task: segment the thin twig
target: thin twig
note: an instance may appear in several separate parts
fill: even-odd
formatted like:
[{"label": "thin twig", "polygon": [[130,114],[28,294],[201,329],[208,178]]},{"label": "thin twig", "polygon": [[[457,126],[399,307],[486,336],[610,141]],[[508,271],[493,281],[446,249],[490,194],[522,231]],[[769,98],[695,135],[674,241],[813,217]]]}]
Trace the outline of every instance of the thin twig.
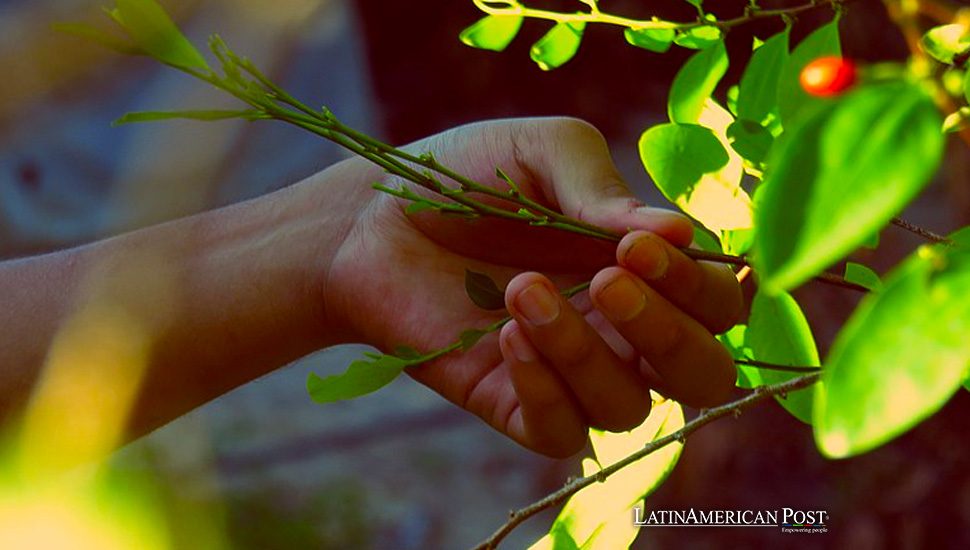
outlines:
[{"label": "thin twig", "polygon": [[756,368],[777,371],[799,373],[811,373],[820,371],[820,367],[816,366],[792,366],[775,364],[756,360],[739,359],[735,359],[735,363],[739,365],[751,366]]},{"label": "thin twig", "polygon": [[783,395],[810,386],[819,380],[820,373],[812,373],[783,383],[759,387],[742,399],[708,410],[679,430],[647,444],[643,448],[594,474],[571,481],[560,489],[525,507],[510,513],[509,520],[483,542],[476,546],[473,550],[495,550],[500,542],[521,523],[543,511],[564,502],[571,496],[586,487],[604,480],[609,476],[675,441],[682,441],[694,432],[718,419],[729,416],[734,416],[758,403],[777,395]]},{"label": "thin twig", "polygon": [[953,243],[951,240],[944,236],[940,235],[902,219],[895,217],[891,219],[891,224],[904,229],[932,242],[949,245]]}]

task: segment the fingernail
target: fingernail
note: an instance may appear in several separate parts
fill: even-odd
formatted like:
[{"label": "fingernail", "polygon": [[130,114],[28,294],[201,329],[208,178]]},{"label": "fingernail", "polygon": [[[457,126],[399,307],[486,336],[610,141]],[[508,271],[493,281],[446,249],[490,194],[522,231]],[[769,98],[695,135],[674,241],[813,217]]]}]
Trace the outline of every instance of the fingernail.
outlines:
[{"label": "fingernail", "polygon": [[598,295],[598,301],[605,314],[613,320],[621,322],[629,321],[641,313],[646,304],[646,298],[644,294],[632,279],[625,275],[620,275],[612,282],[607,285]]},{"label": "fingernail", "polygon": [[512,353],[517,360],[523,363],[532,363],[537,362],[538,358],[531,344],[525,338],[525,336],[517,328],[508,334],[506,341]]},{"label": "fingernail", "polygon": [[628,267],[638,275],[647,280],[654,280],[663,278],[666,274],[669,264],[669,259],[663,244],[659,242],[659,238],[648,234],[644,234],[636,239],[624,256],[622,263]]},{"label": "fingernail", "polygon": [[531,324],[538,326],[549,324],[556,320],[560,313],[559,299],[543,283],[534,283],[519,294],[515,301],[516,310]]},{"label": "fingernail", "polygon": [[634,208],[634,212],[648,216],[652,221],[661,222],[682,223],[686,219],[684,215],[668,209],[646,206],[642,206]]}]

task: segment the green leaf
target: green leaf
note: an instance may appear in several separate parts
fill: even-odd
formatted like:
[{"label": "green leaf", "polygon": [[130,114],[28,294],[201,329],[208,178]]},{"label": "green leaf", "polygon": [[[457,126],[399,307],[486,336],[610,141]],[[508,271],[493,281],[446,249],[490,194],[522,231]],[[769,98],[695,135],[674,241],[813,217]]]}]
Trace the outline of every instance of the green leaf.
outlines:
[{"label": "green leaf", "polygon": [[701,227],[695,226],[693,228],[693,242],[702,250],[717,253],[723,253],[722,249],[717,239],[713,234]]},{"label": "green leaf", "polygon": [[963,87],[964,95],[965,100],[970,104],[970,69],[964,73]]},{"label": "green leaf", "polygon": [[416,360],[420,358],[424,357],[424,355],[414,348],[410,346],[403,345],[395,346],[394,353],[395,356],[408,361]]},{"label": "green leaf", "polygon": [[469,351],[480,339],[488,333],[487,331],[479,329],[466,329],[460,333],[459,338],[462,347],[462,351],[465,352]]},{"label": "green leaf", "polygon": [[435,204],[430,202],[424,201],[415,201],[407,205],[405,209],[405,214],[415,214],[424,211],[430,210],[434,210],[437,208]]},{"label": "green leaf", "polygon": [[674,43],[685,48],[703,50],[715,45],[723,40],[723,34],[720,28],[712,25],[704,25],[706,26],[695,27],[686,31],[678,31],[674,38]]},{"label": "green leaf", "polygon": [[[571,497],[564,506],[550,530],[550,535],[531,548],[546,548],[572,548],[568,544],[579,545],[583,550],[627,548],[638,533],[630,518],[630,508],[657,488],[667,477],[679,458],[683,445],[675,442],[612,475],[603,482],[588,486]],[[583,475],[593,475],[604,466],[610,465],[641,448],[647,443],[662,438],[684,426],[683,412],[679,404],[667,399],[654,407],[646,421],[633,431],[622,433],[610,433],[590,429],[590,440],[597,460],[583,459]]]},{"label": "green leaf", "polygon": [[703,9],[702,8],[703,0],[683,0],[692,5],[699,10]]},{"label": "green leaf", "polygon": [[581,42],[586,22],[565,22],[557,24],[530,48],[530,57],[543,70],[552,70],[564,64],[574,56]]},{"label": "green leaf", "polygon": [[781,70],[778,81],[777,101],[781,119],[786,125],[790,122],[797,112],[807,105],[824,102],[829,100],[812,96],[806,93],[800,84],[800,76],[803,69],[811,62],[820,57],[841,55],[841,49],[838,30],[838,17],[831,22],[819,28],[807,37],[794,49]]},{"label": "green leaf", "polygon": [[728,67],[728,59],[726,50],[723,42],[719,42],[717,45],[694,54],[682,67],[672,82],[668,102],[668,112],[671,122],[690,124],[697,122],[704,107],[705,102],[712,94]]},{"label": "green leaf", "polygon": [[741,78],[738,95],[737,106],[738,117],[761,123],[772,112],[777,110],[779,79],[789,57],[789,28],[770,38],[754,52]]},{"label": "green leaf", "polygon": [[737,118],[738,114],[737,106],[737,102],[739,93],[739,85],[735,85],[729,87],[726,94],[726,101],[729,112],[731,113],[733,117]]},{"label": "green leaf", "polygon": [[966,52],[970,47],[970,29],[965,24],[958,23],[934,27],[926,32],[919,42],[921,49],[936,60],[948,65],[954,62],[954,56]]},{"label": "green leaf", "polygon": [[874,292],[880,291],[882,287],[882,282],[877,274],[871,269],[864,265],[852,262],[847,262],[845,267],[844,278],[847,281],[864,287]]},{"label": "green leaf", "polygon": [[755,202],[755,226],[759,228],[756,238],[754,259],[763,277],[762,284],[773,291],[793,288],[855,249],[908,204],[934,175],[942,158],[944,140],[940,128],[940,115],[926,91],[918,83],[897,82],[863,87],[832,102],[815,106],[797,126],[789,128],[776,143],[769,159],[766,175]]},{"label": "green leaf", "polygon": [[750,120],[738,119],[728,127],[726,134],[732,148],[745,159],[756,165],[763,162],[774,141],[774,136],[763,126]]},{"label": "green leaf", "polygon": [[100,29],[90,25],[79,23],[56,23],[52,25],[52,29],[59,32],[80,37],[94,42],[108,49],[127,55],[146,55],[146,53],[135,44],[125,39],[106,32]]},{"label": "green leaf", "polygon": [[194,111],[148,112],[136,112],[128,113],[113,122],[115,126],[131,123],[170,120],[175,119],[184,119],[206,121],[212,121],[239,118],[249,121],[270,118],[264,112],[255,110],[192,110]]},{"label": "green leaf", "polygon": [[399,376],[405,367],[411,363],[407,360],[393,356],[368,354],[372,360],[359,360],[352,362],[345,373],[322,378],[313,373],[308,376],[307,389],[312,399],[319,403],[325,403],[353,399],[373,392],[387,385]]},{"label": "green leaf", "polygon": [[750,203],[744,191],[740,189],[740,161],[734,166],[728,153],[714,132],[710,128],[689,124],[664,124],[648,129],[641,137],[639,143],[640,155],[646,169],[657,186],[665,196],[712,231],[718,233],[725,229],[734,229],[751,226]]},{"label": "green leaf", "polygon": [[110,13],[119,22],[137,44],[149,55],[164,63],[184,68],[208,69],[208,64],[199,52],[179,30],[162,8],[153,0],[115,0],[116,9]]},{"label": "green leaf", "polygon": [[966,248],[970,248],[970,226],[966,226],[948,235],[948,239],[953,242],[956,247]]},{"label": "green leaf", "polygon": [[631,45],[659,53],[664,53],[669,50],[673,42],[675,34],[674,29],[630,28],[624,29],[624,36],[627,42]]},{"label": "green leaf", "polygon": [[734,255],[741,255],[747,253],[754,241],[754,236],[757,230],[753,228],[729,230],[722,231],[721,237],[721,241],[723,245],[724,253]]},{"label": "green leaf", "polygon": [[504,293],[496,284],[492,278],[485,274],[466,269],[465,282],[465,287],[466,293],[475,305],[486,310],[499,310],[505,308]]},{"label": "green leaf", "polygon": [[459,38],[466,45],[477,48],[494,51],[503,51],[516,36],[522,25],[523,17],[518,15],[488,15],[465,29],[460,33]]},{"label": "green leaf", "polygon": [[[816,346],[810,327],[797,302],[787,293],[770,295],[759,290],[752,303],[748,327],[745,336],[745,345],[750,348],[755,360],[787,366],[816,366],[820,364]],[[812,423],[812,390],[808,388],[777,397],[777,401],[796,418],[806,423]],[[753,386],[768,385],[782,382],[801,376],[801,374],[738,365]]]},{"label": "green leaf", "polygon": [[961,385],[970,363],[970,304],[970,250],[924,246],[889,274],[881,293],[867,295],[845,325],[833,344],[815,400],[815,439],[820,450],[829,457],[838,458],[856,455],[879,446],[909,429],[938,410]]}]

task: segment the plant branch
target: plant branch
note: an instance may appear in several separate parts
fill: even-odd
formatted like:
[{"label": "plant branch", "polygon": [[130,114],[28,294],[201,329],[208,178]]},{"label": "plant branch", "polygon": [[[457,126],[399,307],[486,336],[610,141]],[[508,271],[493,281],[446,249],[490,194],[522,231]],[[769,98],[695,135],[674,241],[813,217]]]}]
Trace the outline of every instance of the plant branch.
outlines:
[{"label": "plant branch", "polygon": [[930,241],[942,244],[951,245],[952,241],[946,237],[933,232],[904,220],[897,217],[891,219],[891,224],[904,229]]},{"label": "plant branch", "polygon": [[594,474],[571,481],[558,490],[523,508],[511,512],[508,521],[483,542],[476,546],[474,550],[495,550],[501,541],[520,524],[544,510],[560,504],[582,489],[595,483],[603,481],[611,475],[675,441],[684,441],[687,437],[703,427],[721,418],[729,416],[737,416],[745,410],[776,395],[784,395],[794,391],[808,387],[818,381],[821,373],[812,373],[786,382],[757,388],[745,397],[730,403],[704,411],[701,415],[680,429],[662,438],[652,441],[636,452],[606,467]]},{"label": "plant branch", "polygon": [[[684,31],[699,27],[712,26],[725,30],[760,19],[779,17],[792,17],[807,11],[826,6],[834,8],[853,0],[818,0],[794,7],[775,9],[747,9],[743,15],[735,18],[718,21],[700,20],[689,22],[677,22],[661,20],[656,18],[645,20],[624,17],[603,12],[593,3],[581,1],[591,7],[590,12],[581,12],[565,13],[527,7],[516,0],[502,0],[498,2],[486,0],[473,0],[475,5],[482,11],[491,15],[515,15],[523,17],[553,21],[558,23],[569,22],[581,22],[613,25],[636,29],[669,29],[679,31]],[[493,4],[502,4],[506,7],[498,7]]]}]

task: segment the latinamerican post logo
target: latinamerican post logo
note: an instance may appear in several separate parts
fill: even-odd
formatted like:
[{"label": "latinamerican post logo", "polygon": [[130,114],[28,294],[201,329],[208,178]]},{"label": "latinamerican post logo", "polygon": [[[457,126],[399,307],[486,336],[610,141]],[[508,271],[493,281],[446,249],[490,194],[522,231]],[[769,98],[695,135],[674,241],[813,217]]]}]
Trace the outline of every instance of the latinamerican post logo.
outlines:
[{"label": "latinamerican post logo", "polygon": [[634,526],[638,527],[756,527],[779,528],[786,533],[827,533],[828,512],[824,510],[798,510],[784,507],[780,510],[696,510],[692,508],[688,510],[647,510],[642,507],[633,507]]}]

